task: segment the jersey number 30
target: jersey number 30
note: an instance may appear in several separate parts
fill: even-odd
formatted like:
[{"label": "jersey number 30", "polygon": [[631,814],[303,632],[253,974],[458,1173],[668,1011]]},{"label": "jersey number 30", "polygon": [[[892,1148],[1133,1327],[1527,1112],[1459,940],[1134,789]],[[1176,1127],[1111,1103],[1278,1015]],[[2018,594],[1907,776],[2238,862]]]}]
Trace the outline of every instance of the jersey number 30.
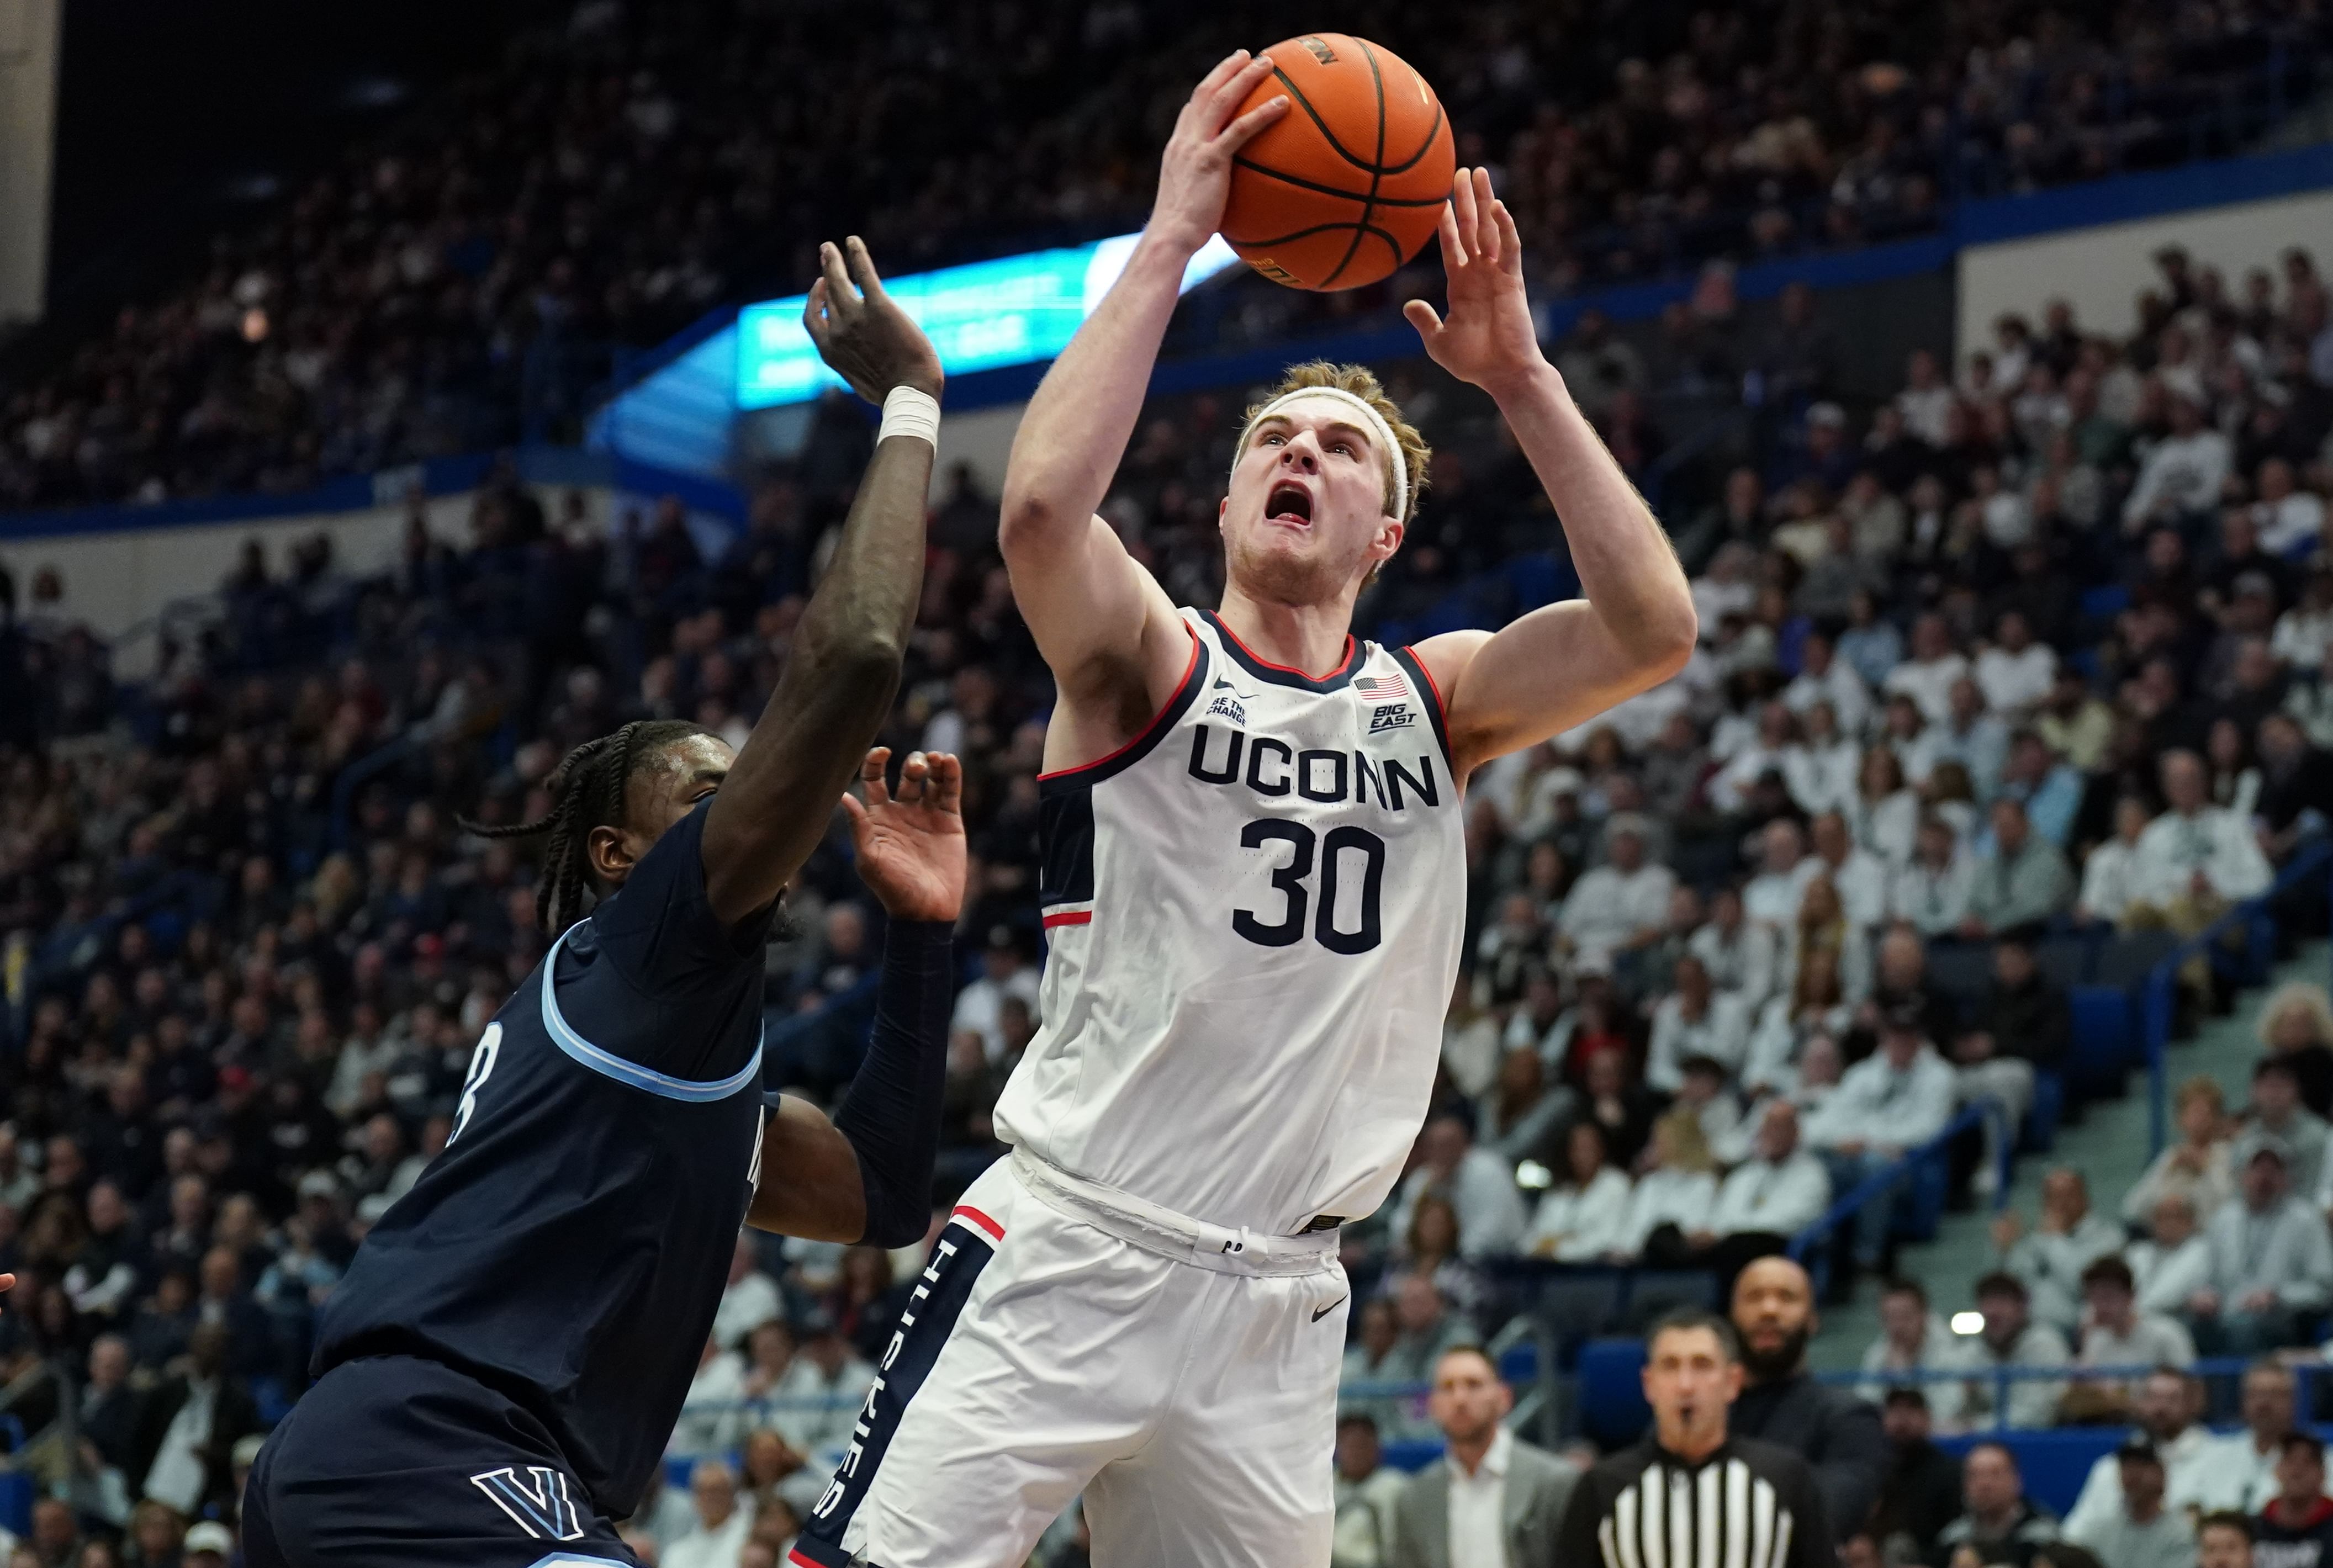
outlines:
[{"label": "jersey number 30", "polygon": [[[1291,820],[1265,817],[1249,823],[1241,835],[1242,846],[1253,850],[1282,843],[1289,846],[1290,859],[1272,871],[1271,884],[1285,897],[1278,921],[1267,923],[1248,909],[1234,910],[1231,923],[1235,932],[1250,942],[1271,947],[1292,946],[1305,937],[1312,894],[1307,882],[1319,857],[1320,868],[1317,918],[1310,923],[1314,941],[1333,952],[1349,955],[1368,951],[1381,943],[1380,896],[1387,846],[1378,836],[1353,825],[1340,825],[1318,837],[1311,826]],[[1361,856],[1358,929],[1343,930],[1337,923],[1340,875],[1350,874],[1348,855]]]}]

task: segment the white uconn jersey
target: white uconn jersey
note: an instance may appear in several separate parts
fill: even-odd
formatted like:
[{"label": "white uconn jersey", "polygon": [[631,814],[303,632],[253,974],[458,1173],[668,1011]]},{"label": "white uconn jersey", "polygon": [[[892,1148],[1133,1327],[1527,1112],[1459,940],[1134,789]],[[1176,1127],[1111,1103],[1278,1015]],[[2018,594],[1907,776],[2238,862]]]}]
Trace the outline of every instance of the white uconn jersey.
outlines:
[{"label": "white uconn jersey", "polygon": [[1212,1224],[1272,1235],[1297,1234],[1317,1219],[1366,1216],[1389,1194],[1423,1119],[1437,1064],[1441,1026],[1463,940],[1466,887],[1460,791],[1452,774],[1439,696],[1414,655],[1350,641],[1341,666],[1320,680],[1259,660],[1209,612],[1183,610],[1195,639],[1190,665],[1171,700],[1140,736],[1108,758],[1041,780],[1043,865],[1040,894],[1051,949],[1042,985],[1042,1023],[995,1113],[1000,1137],[1062,1171]]}]

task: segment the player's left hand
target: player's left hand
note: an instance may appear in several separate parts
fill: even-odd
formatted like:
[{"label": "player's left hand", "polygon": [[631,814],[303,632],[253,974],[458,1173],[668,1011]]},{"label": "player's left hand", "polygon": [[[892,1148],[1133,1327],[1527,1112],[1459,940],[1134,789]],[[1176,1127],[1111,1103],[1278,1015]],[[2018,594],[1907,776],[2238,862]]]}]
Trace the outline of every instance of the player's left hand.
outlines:
[{"label": "player's left hand", "polygon": [[885,782],[889,749],[878,746],[867,753],[860,773],[864,801],[847,794],[841,802],[850,818],[860,875],[892,919],[954,922],[960,913],[966,875],[966,842],[961,812],[962,767],[954,754],[914,752],[906,760],[896,795]]},{"label": "player's left hand", "polygon": [[1446,320],[1424,301],[1413,299],[1404,306],[1404,315],[1418,330],[1428,356],[1451,374],[1496,395],[1506,387],[1550,367],[1539,347],[1523,277],[1519,231],[1504,203],[1493,196],[1488,170],[1460,168],[1438,229],[1447,282]]}]

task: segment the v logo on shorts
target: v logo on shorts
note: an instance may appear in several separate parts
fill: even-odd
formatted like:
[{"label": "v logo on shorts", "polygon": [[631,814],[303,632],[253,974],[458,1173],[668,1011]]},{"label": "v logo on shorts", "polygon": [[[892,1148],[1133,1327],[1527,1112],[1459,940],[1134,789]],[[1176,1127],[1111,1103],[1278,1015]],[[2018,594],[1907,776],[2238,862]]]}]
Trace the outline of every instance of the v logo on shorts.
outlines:
[{"label": "v logo on shorts", "polygon": [[569,1493],[565,1474],[549,1466],[528,1466],[531,1485],[519,1479],[515,1467],[506,1467],[472,1476],[469,1479],[532,1537],[565,1541],[579,1540],[586,1534]]}]

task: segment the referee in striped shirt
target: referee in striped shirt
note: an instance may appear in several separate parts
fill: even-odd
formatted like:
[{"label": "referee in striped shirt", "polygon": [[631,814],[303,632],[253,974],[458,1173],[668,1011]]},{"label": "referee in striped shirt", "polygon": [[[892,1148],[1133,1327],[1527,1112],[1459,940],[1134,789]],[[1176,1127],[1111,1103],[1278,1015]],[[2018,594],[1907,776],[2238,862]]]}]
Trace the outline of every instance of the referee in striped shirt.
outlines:
[{"label": "referee in striped shirt", "polygon": [[1837,1568],[1823,1499],[1807,1464],[1790,1449],[1728,1436],[1728,1412],[1743,1382],[1738,1341],[1731,1324],[1711,1313],[1688,1309],[1662,1318],[1649,1335],[1642,1385],[1654,1412],[1654,1430],[1639,1443],[1597,1464],[1573,1491],[1560,1533],[1559,1559],[1570,1568]]}]

